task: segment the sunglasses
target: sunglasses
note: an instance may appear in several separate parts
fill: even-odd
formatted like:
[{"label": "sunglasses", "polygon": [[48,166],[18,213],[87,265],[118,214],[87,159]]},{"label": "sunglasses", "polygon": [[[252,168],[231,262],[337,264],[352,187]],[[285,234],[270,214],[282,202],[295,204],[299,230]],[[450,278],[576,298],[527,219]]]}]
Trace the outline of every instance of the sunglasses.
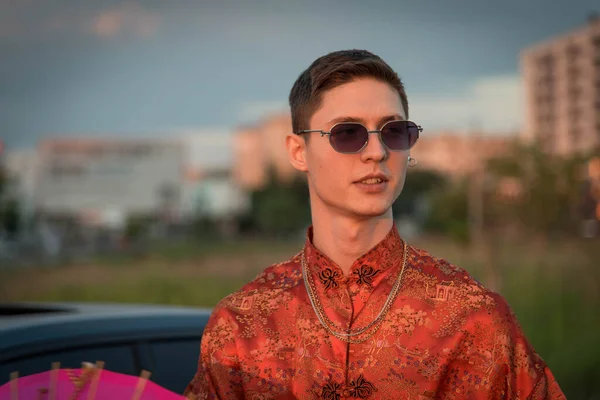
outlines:
[{"label": "sunglasses", "polygon": [[295,133],[299,135],[304,133],[319,132],[321,136],[328,135],[331,146],[339,153],[350,154],[357,153],[363,150],[366,146],[368,142],[370,133],[375,133],[379,134],[380,139],[387,148],[392,151],[402,151],[411,149],[419,138],[419,133],[422,132],[423,128],[411,121],[399,120],[395,120],[385,123],[380,130],[370,131],[362,124],[353,122],[345,122],[334,125],[329,132],[321,130],[302,130]]}]

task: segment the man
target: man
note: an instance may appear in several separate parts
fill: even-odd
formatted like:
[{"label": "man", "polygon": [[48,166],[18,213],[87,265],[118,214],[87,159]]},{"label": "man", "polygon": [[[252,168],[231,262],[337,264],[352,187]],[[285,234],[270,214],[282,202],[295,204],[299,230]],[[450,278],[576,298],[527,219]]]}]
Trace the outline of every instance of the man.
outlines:
[{"label": "man", "polygon": [[473,280],[465,271],[412,246],[400,239],[390,208],[403,188],[407,167],[415,163],[408,154],[422,128],[408,120],[408,103],[404,88],[396,73],[380,57],[363,50],[333,52],[316,60],[297,80],[290,93],[293,133],[285,137],[290,163],[307,177],[313,221],[303,250],[290,260],[268,268],[253,281],[218,304],[203,335],[198,371],[185,393],[190,397],[230,399],[438,399],[565,398],[548,367],[530,346],[504,299]]}]

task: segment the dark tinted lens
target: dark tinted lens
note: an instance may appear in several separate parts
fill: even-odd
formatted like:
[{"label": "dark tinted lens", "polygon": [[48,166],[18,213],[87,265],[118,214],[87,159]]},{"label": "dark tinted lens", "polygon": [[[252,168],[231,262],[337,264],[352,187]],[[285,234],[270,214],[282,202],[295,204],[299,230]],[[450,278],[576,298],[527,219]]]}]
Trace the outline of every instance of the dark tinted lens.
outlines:
[{"label": "dark tinted lens", "polygon": [[368,133],[365,127],[356,123],[343,123],[334,126],[331,131],[330,140],[332,146],[336,151],[344,153],[352,153],[360,151],[368,140]]},{"label": "dark tinted lens", "polygon": [[419,136],[419,129],[417,125],[410,121],[391,121],[384,126],[381,133],[381,137],[384,144],[391,150],[408,150],[415,144]]}]

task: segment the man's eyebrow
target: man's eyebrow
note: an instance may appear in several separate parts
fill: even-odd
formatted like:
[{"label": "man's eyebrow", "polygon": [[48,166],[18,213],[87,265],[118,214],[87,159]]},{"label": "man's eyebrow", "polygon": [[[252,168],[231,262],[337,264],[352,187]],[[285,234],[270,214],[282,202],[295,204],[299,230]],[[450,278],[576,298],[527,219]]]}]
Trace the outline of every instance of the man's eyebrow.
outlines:
[{"label": "man's eyebrow", "polygon": [[403,119],[405,118],[398,114],[394,114],[394,115],[385,116],[378,121],[378,126],[380,127],[387,122],[395,120],[405,120]]},{"label": "man's eyebrow", "polygon": [[[329,121],[326,125],[331,126],[343,122],[351,122],[360,123],[366,126],[367,125],[366,121],[362,118],[355,117],[349,116],[340,116],[342,117],[337,117]],[[404,118],[398,114],[395,114],[386,116],[380,118],[377,125],[380,127],[385,123],[394,120],[403,120]]]},{"label": "man's eyebrow", "polygon": [[348,116],[341,116],[333,119],[328,122],[327,121],[327,125],[334,125],[338,123],[345,122],[354,122],[358,123],[365,124],[365,121],[361,118],[354,117]]}]

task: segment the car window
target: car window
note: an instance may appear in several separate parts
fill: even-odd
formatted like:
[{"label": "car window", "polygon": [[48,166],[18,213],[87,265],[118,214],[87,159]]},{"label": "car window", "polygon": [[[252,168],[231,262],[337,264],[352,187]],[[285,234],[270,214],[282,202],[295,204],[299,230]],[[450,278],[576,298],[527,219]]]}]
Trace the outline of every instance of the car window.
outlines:
[{"label": "car window", "polygon": [[80,368],[82,362],[95,362],[99,360],[104,361],[106,369],[115,372],[134,375],[138,375],[132,345],[128,344],[118,345],[92,346],[81,348],[71,348],[63,350],[47,352],[17,359],[0,365],[0,383],[8,382],[9,374],[14,371],[18,371],[20,376],[24,376],[50,370],[52,362],[61,362],[61,368]]},{"label": "car window", "polygon": [[177,340],[173,340],[155,341],[151,342],[151,348],[153,359],[152,381],[168,389],[177,393],[182,394],[188,384],[192,379],[197,369],[201,337],[195,338],[188,338]]}]

